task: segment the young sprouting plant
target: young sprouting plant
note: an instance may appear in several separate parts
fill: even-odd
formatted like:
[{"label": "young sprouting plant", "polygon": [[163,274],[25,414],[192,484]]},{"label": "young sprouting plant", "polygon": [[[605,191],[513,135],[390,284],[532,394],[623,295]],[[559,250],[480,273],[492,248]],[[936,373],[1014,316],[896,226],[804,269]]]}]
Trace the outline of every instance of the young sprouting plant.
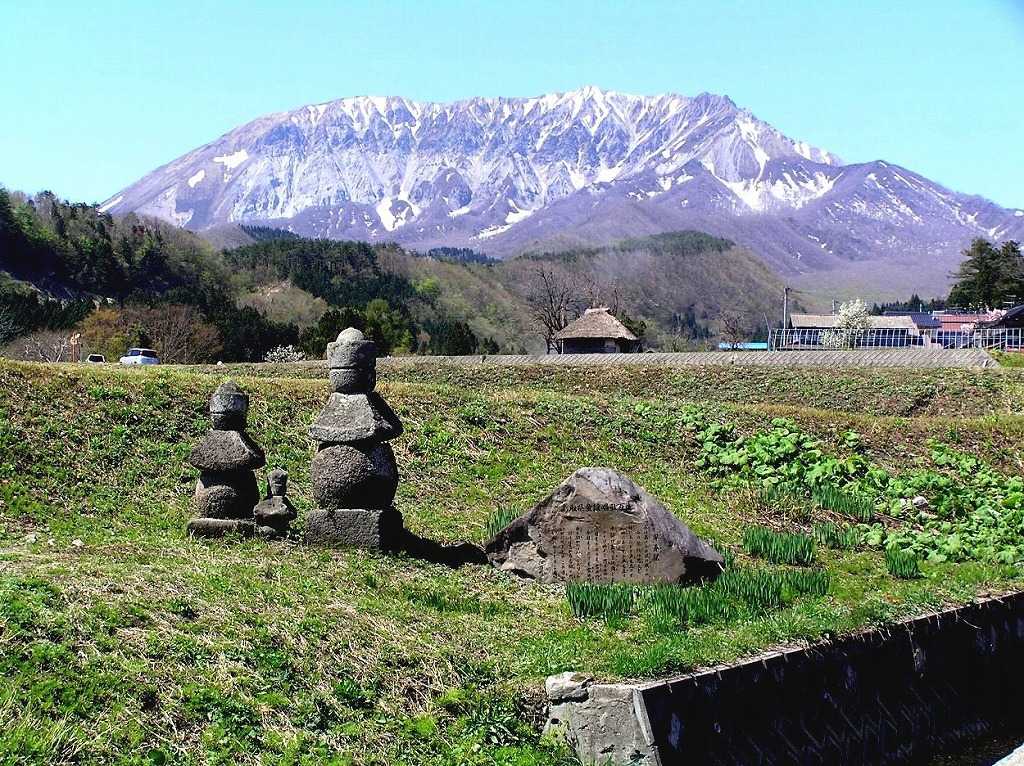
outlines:
[{"label": "young sprouting plant", "polygon": [[574,615],[580,619],[599,617],[607,621],[628,616],[632,612],[637,594],[636,586],[626,583],[569,583],[566,588],[566,596]]},{"label": "young sprouting plant", "polygon": [[484,534],[484,540],[487,541],[493,538],[519,516],[515,509],[507,507],[499,507],[491,513],[485,523]]},{"label": "young sprouting plant", "polygon": [[795,595],[805,595],[822,596],[827,595],[831,582],[831,577],[827,571],[819,569],[811,570],[791,570],[784,573],[786,584]]},{"label": "young sprouting plant", "polygon": [[727,594],[710,586],[685,588],[677,585],[658,585],[644,589],[640,597],[656,623],[679,625],[699,626],[731,618],[735,612],[735,606],[729,599]]},{"label": "young sprouting plant", "polygon": [[813,536],[818,543],[832,549],[839,550],[853,550],[859,542],[859,534],[856,529],[830,522],[815,524],[813,528]]},{"label": "young sprouting plant", "polygon": [[803,565],[807,566],[814,562],[814,539],[802,533],[779,533],[765,527],[753,526],[746,529],[743,536],[743,546],[749,554],[763,558],[774,563]]},{"label": "young sprouting plant", "polygon": [[863,495],[843,490],[831,485],[825,485],[814,490],[813,496],[815,500],[822,508],[833,511],[862,523],[870,523],[875,513],[875,505],[872,499]]},{"label": "young sprouting plant", "polygon": [[801,520],[808,520],[812,513],[813,505],[804,491],[787,484],[767,484],[761,486],[758,499],[761,506],[760,510],[765,513],[779,513]]},{"label": "young sprouting plant", "polygon": [[686,587],[670,584],[647,586],[641,585],[572,583],[567,586],[566,593],[574,615],[581,619],[596,617],[609,622],[628,616],[634,612],[645,612],[654,624],[673,629],[683,626],[693,627],[731,620],[744,612],[762,614],[781,608],[792,599],[804,595],[822,596],[828,593],[831,578],[825,570],[804,570],[774,571],[762,569],[728,568],[712,583],[701,586]]},{"label": "young sprouting plant", "polygon": [[887,568],[890,574],[901,579],[914,579],[921,576],[920,566],[920,562],[917,556],[911,552],[902,550],[895,548],[888,548],[885,552],[885,559]]}]

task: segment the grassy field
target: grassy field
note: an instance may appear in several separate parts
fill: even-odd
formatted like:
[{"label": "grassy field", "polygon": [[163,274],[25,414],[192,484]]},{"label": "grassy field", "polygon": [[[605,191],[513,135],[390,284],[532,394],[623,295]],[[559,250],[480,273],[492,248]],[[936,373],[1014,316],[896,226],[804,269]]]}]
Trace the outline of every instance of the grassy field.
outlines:
[{"label": "grassy field", "polygon": [[[417,367],[385,373],[379,387],[407,426],[394,445],[402,476],[397,503],[412,531],[440,542],[480,541],[491,514],[524,512],[579,465],[611,465],[631,475],[702,535],[711,536],[741,572],[827,578],[827,593],[786,590],[771,608],[740,601],[731,609],[675,623],[649,605],[666,600],[643,593],[617,614],[577,617],[563,587],[523,582],[481,565],[451,569],[417,559],[258,541],[191,542],[182,535],[195,476],[185,457],[207,427],[206,401],[229,372],[251,393],[250,434],[266,448],[269,467],[285,467],[299,515],[310,509],[308,424],[327,398],[327,385],[313,366],[132,370],[0,364],[0,727],[0,763],[379,764],[573,764],[558,738],[540,736],[543,677],[571,668],[609,679],[652,677],[727,661],[775,646],[817,640],[1019,587],[1024,419],[1018,414],[1024,370],[971,371],[596,370]],[[773,532],[819,537],[809,569],[804,551],[794,565],[765,558]],[[921,577],[891,575],[886,547],[913,558]],[[849,510],[865,497],[874,510],[860,520]],[[907,501],[920,493],[931,502],[927,510],[907,509]]]}]

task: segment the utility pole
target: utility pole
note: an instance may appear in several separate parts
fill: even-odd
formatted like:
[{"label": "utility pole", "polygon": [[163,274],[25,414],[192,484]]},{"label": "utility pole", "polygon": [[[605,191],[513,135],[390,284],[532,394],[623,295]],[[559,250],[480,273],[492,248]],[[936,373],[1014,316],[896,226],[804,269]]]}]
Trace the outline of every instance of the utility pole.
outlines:
[{"label": "utility pole", "polygon": [[782,328],[784,332],[788,328],[789,306],[790,287],[786,286],[784,289],[784,298],[783,307]]},{"label": "utility pole", "polygon": [[837,302],[835,298],[833,298],[832,301],[832,313],[834,316],[837,312]]}]

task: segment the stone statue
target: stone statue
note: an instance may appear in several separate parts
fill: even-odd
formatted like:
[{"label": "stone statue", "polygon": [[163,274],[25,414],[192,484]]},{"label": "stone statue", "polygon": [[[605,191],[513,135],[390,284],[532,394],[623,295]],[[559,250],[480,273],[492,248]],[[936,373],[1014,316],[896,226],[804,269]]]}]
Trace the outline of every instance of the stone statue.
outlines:
[{"label": "stone statue", "polygon": [[209,408],[212,426],[203,439],[191,452],[189,462],[200,471],[193,503],[199,516],[188,523],[187,530],[190,535],[216,537],[231,532],[247,535],[254,534],[253,508],[260,499],[257,481],[253,471],[266,465],[263,450],[245,434],[250,398],[232,380],[217,388],[211,399]]},{"label": "stone statue", "polygon": [[311,464],[312,489],[318,508],[310,513],[306,523],[306,539],[311,542],[386,549],[399,547],[404,530],[400,513],[392,505],[398,482],[397,464],[388,441],[402,434],[402,426],[397,416],[375,390],[377,346],[356,329],[347,328],[326,348],[332,392],[327,404],[309,429],[310,436],[318,442],[318,450]]},{"label": "stone statue", "polygon": [[268,493],[266,499],[262,500],[254,509],[254,516],[258,534],[269,538],[284,537],[289,533],[289,523],[296,518],[297,513],[286,495],[287,489],[288,473],[281,469],[276,469],[269,474],[268,481]]}]

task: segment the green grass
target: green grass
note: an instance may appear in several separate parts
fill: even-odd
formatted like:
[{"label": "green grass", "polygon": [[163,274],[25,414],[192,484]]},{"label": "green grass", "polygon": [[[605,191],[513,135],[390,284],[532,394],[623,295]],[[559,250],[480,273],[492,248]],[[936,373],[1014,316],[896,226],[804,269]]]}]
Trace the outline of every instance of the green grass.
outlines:
[{"label": "green grass", "polygon": [[[500,508],[506,519],[529,509],[578,466],[611,465],[627,473],[734,561],[715,585],[719,596],[656,596],[658,589],[640,590],[629,615],[577,618],[562,586],[525,582],[483,565],[453,569],[401,556],[312,548],[293,542],[186,540],[183,531],[196,474],[185,458],[207,427],[206,401],[227,370],[86,368],[0,364],[0,714],[0,752],[11,763],[362,764],[569,764],[565,748],[538,735],[543,678],[572,669],[607,679],[652,677],[726,662],[784,644],[854,631],[1018,586],[1018,567],[965,557],[953,535],[936,531],[946,554],[925,560],[912,580],[892,576],[874,532],[933,522],[877,514],[855,550],[820,542],[813,569],[766,565],[743,551],[743,530],[754,525],[807,533],[842,516],[809,502],[799,515],[763,502],[757,486],[727,481],[742,465],[701,468],[690,406],[698,403],[707,419],[733,426],[735,439],[781,429],[786,434],[753,441],[738,460],[797,438],[772,423],[786,415],[845,466],[851,449],[844,431],[863,433],[863,458],[901,477],[934,460],[927,440],[937,438],[1008,476],[1019,476],[1024,420],[1012,413],[1020,379],[1013,370],[955,371],[946,383],[930,370],[900,386],[895,376],[801,371],[735,371],[391,369],[382,374],[381,391],[403,419],[407,432],[393,443],[402,477],[397,503],[411,531],[444,543],[484,540]],[[267,450],[268,468],[285,467],[300,520],[313,507],[308,473],[313,447],[305,431],[329,393],[325,379],[313,377],[241,377],[252,398],[249,433]],[[905,483],[914,492],[956,487],[962,473],[989,474],[953,463],[936,467],[923,490],[912,475]],[[914,536],[907,549],[933,544]],[[657,609],[686,619],[660,619]]]},{"label": "green grass", "polygon": [[990,353],[1002,367],[1011,368],[1024,368],[1024,353],[1018,352],[1006,352],[992,351]]}]

